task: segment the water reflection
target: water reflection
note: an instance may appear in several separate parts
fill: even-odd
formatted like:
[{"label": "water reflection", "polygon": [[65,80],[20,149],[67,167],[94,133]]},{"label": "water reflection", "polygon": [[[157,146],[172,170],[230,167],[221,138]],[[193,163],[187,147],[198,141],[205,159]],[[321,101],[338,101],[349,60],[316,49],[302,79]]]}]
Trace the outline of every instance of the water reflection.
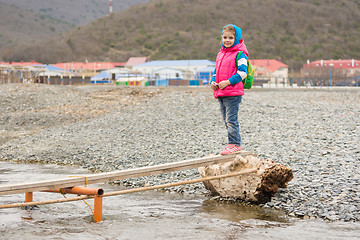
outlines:
[{"label": "water reflection", "polygon": [[259,206],[239,201],[224,201],[217,199],[204,200],[201,209],[212,216],[218,218],[226,219],[226,220],[234,222],[239,222],[243,220],[250,219],[255,219],[285,223],[289,222],[288,219],[283,211],[271,209],[267,209]]}]

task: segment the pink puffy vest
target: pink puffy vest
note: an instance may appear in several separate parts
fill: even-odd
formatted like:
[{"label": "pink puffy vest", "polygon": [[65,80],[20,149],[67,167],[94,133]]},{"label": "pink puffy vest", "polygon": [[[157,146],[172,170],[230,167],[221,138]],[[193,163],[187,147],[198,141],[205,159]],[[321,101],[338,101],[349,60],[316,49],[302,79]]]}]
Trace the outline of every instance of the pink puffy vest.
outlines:
[{"label": "pink puffy vest", "polygon": [[[222,81],[227,80],[237,72],[236,61],[237,52],[242,51],[248,56],[248,52],[244,43],[241,39],[240,43],[230,48],[221,48],[221,49],[217,56],[216,63],[216,73],[215,82],[218,83]],[[234,85],[230,85],[222,90],[219,88],[213,92],[215,98],[226,96],[233,96],[244,95],[243,83],[241,81]]]}]

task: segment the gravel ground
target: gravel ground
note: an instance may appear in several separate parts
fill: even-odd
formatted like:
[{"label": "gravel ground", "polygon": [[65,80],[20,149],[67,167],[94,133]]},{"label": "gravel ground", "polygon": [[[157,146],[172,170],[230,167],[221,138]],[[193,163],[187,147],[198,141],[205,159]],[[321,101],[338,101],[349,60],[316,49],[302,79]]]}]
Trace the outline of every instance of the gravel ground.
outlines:
[{"label": "gravel ground", "polygon": [[[227,143],[226,133],[217,102],[213,97],[209,88],[202,87],[174,88],[99,86],[62,86],[5,84],[0,87],[0,159],[10,161],[39,162],[81,166],[95,172],[120,170],[202,157],[212,154],[218,154]],[[360,221],[360,89],[351,88],[331,89],[261,89],[255,88],[246,92],[240,109],[241,131],[244,149],[286,165],[293,169],[294,178],[286,189],[280,189],[271,202],[262,206],[268,208],[283,209],[291,215],[306,218],[321,218],[333,221]],[[128,186],[142,186],[196,178],[200,177],[196,169],[117,182]],[[176,187],[168,190],[187,193],[202,194],[207,192],[201,184],[195,184]]]}]

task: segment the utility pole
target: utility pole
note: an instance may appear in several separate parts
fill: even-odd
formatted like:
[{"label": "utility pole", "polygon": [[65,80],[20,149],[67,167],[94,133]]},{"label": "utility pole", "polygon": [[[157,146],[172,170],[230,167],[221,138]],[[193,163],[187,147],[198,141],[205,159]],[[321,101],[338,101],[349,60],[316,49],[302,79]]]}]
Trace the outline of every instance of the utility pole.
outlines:
[{"label": "utility pole", "polygon": [[332,67],[335,65],[331,63],[330,66],[330,87],[332,87]]}]

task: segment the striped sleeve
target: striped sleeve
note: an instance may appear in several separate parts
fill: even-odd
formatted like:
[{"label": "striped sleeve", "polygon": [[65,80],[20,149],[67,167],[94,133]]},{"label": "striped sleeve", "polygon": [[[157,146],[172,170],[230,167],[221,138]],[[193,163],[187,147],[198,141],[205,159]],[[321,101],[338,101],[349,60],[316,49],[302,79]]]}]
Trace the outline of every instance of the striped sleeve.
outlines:
[{"label": "striped sleeve", "polygon": [[216,73],[216,69],[215,67],[213,74],[212,79],[211,77],[210,83],[210,85],[212,81],[213,83],[215,81]]},{"label": "striped sleeve", "polygon": [[237,62],[237,70],[236,74],[229,78],[229,80],[232,85],[235,84],[239,83],[241,81],[245,78],[246,78],[247,74],[247,68],[248,70],[247,62],[248,58],[243,52],[240,56],[240,57]]}]

